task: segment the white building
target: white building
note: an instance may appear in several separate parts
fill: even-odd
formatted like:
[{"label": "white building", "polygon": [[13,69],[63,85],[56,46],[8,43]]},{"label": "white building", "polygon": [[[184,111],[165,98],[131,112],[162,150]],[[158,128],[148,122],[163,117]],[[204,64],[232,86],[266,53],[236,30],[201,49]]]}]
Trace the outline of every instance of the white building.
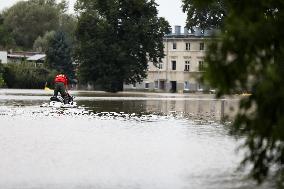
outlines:
[{"label": "white building", "polygon": [[139,83],[132,85],[125,85],[124,88],[126,90],[140,90],[149,91],[172,92],[178,92],[180,93],[187,92],[204,91],[204,86],[198,82],[198,78],[203,72],[204,61],[206,46],[206,39],[210,39],[207,30],[203,35],[200,30],[197,30],[193,33],[189,33],[185,27],[184,33],[180,33],[180,26],[175,26],[175,33],[173,33],[164,37],[164,48],[165,56],[164,58],[158,67],[154,66],[153,63],[149,63],[148,77],[141,83]]},{"label": "white building", "polygon": [[5,64],[7,64],[7,59],[8,55],[7,51],[0,51],[0,63]]}]

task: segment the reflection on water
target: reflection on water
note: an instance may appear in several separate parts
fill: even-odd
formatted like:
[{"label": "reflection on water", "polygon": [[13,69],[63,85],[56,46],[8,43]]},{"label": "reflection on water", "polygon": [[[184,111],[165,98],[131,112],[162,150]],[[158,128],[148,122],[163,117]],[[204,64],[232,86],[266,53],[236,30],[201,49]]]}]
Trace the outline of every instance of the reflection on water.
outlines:
[{"label": "reflection on water", "polygon": [[[217,121],[221,120],[224,116],[233,117],[238,107],[238,98],[231,99],[215,100],[213,95],[191,95],[169,94],[156,94],[150,93],[146,94],[140,93],[115,93],[115,94],[100,92],[72,92],[78,105],[94,112],[121,112],[141,114],[158,114],[167,115],[175,113],[176,114],[182,115],[186,118],[193,119],[216,120]],[[44,102],[47,102],[52,94],[52,92],[46,92],[42,90],[0,90],[0,105],[6,105],[23,106],[40,105]],[[224,107],[222,110],[222,102]]]},{"label": "reflection on water", "polygon": [[[71,188],[122,189],[192,189],[211,189],[220,188],[229,189],[271,188],[268,184],[257,188],[254,183],[245,179],[245,174],[235,171],[241,159],[241,155],[234,153],[238,143],[230,136],[219,122],[221,111],[221,101],[214,100],[211,96],[178,95],[166,94],[119,94],[74,92],[78,106],[77,108],[63,108],[41,107],[42,104],[47,102],[50,94],[43,91],[19,90],[0,90],[0,188],[28,188],[54,188],[67,189]],[[228,106],[236,106],[237,100],[226,99],[224,111],[228,112]]]}]

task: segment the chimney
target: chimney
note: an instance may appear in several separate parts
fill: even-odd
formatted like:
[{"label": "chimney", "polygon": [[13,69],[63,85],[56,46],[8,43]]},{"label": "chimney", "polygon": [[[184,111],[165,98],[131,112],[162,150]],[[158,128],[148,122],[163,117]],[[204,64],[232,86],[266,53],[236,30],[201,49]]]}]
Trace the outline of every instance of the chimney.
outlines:
[{"label": "chimney", "polygon": [[176,25],[175,28],[175,35],[180,35],[181,33],[181,26]]}]

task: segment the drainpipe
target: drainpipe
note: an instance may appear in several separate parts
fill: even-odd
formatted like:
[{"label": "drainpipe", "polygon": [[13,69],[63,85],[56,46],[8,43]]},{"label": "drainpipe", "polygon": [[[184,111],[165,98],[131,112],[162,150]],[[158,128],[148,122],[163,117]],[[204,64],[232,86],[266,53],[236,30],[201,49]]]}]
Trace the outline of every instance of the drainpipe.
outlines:
[{"label": "drainpipe", "polygon": [[166,36],[166,82],[165,80],[166,86],[166,91],[167,89],[168,83],[167,85],[168,79],[168,56],[169,58],[168,50],[169,52],[168,45],[168,39]]},{"label": "drainpipe", "polygon": [[158,92],[160,89],[160,63],[159,61],[158,72]]}]

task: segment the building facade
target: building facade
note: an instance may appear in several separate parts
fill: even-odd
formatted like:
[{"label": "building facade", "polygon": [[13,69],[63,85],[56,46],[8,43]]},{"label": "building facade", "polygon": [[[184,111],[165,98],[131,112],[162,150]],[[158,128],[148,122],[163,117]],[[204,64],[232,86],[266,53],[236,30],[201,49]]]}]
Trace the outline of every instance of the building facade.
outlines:
[{"label": "building facade", "polygon": [[5,64],[8,62],[7,59],[8,55],[7,51],[0,51],[0,63]]},{"label": "building facade", "polygon": [[207,30],[204,34],[197,30],[193,33],[189,33],[185,27],[184,33],[180,33],[180,26],[175,26],[175,32],[165,36],[163,41],[164,45],[164,50],[165,56],[161,63],[156,66],[149,62],[148,69],[148,77],[141,83],[137,83],[133,85],[125,85],[124,88],[126,90],[141,90],[146,91],[169,92],[176,92],[181,93],[203,91],[206,89],[200,82],[199,84],[198,78],[202,75],[204,67],[204,62],[206,47],[206,41],[210,36]]}]

